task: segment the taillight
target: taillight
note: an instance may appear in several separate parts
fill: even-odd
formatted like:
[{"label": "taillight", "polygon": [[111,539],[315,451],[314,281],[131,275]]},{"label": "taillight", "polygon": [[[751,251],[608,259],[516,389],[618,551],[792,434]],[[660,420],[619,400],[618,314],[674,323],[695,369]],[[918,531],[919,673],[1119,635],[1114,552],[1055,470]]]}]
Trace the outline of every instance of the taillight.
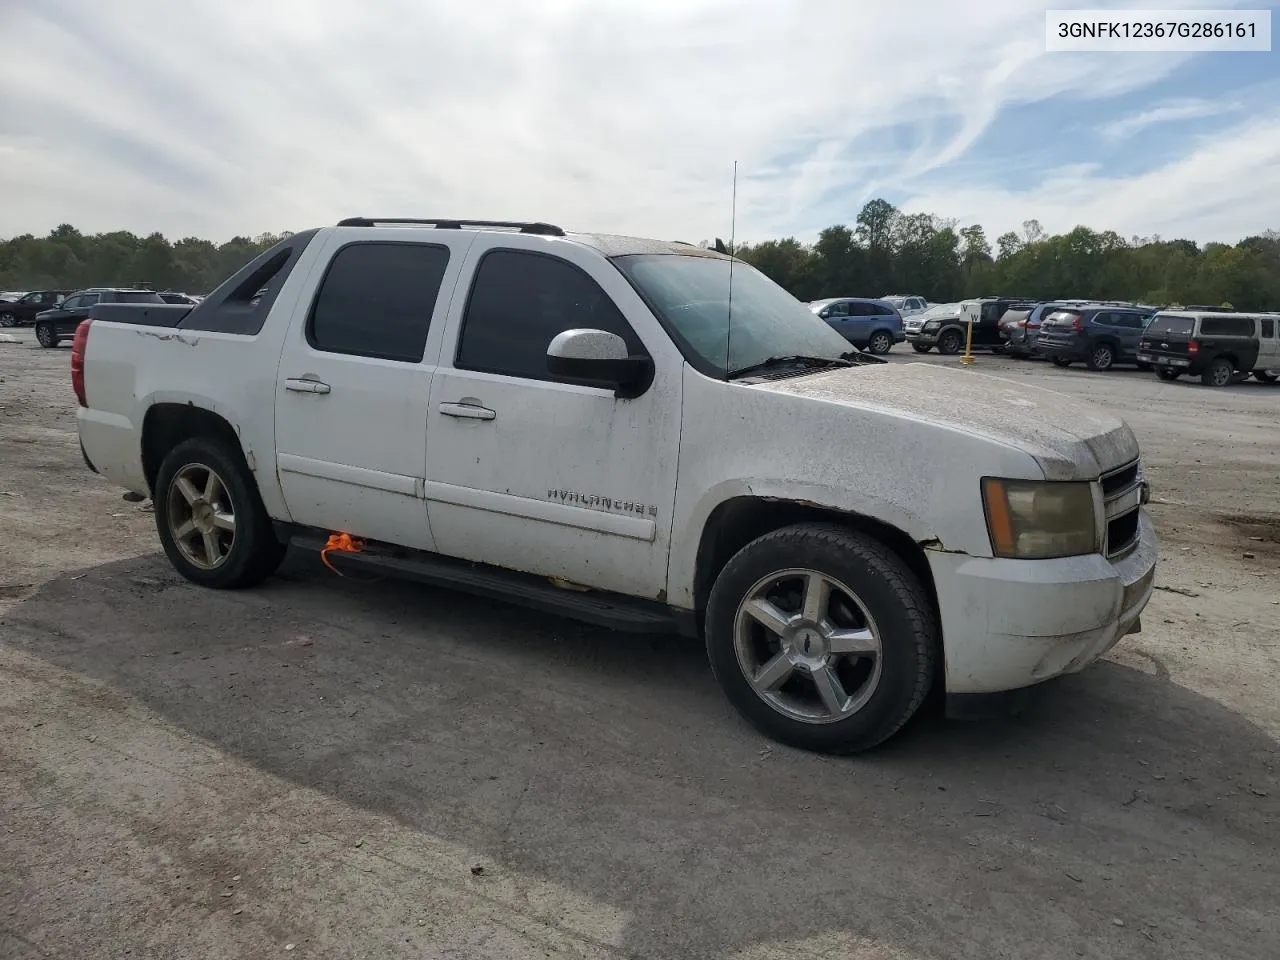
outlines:
[{"label": "taillight", "polygon": [[1077,316],[1073,320],[1072,325],[1074,332],[1083,332],[1084,328],[1081,318]]},{"label": "taillight", "polygon": [[1026,319],[1022,319],[1017,322],[1017,326],[1024,329],[1027,325]]},{"label": "taillight", "polygon": [[1189,354],[1197,354],[1200,348],[1199,343],[1195,340],[1189,340],[1187,350]]},{"label": "taillight", "polygon": [[85,353],[89,331],[92,320],[87,318],[79,324],[74,335],[71,356],[71,372],[72,386],[80,406],[88,407],[85,389],[84,370]]}]

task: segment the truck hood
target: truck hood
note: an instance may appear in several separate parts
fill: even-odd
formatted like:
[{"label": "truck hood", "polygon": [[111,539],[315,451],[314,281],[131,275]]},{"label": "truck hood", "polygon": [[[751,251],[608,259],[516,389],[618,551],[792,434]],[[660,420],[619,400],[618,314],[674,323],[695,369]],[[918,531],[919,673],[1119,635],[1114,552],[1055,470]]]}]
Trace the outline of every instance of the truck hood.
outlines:
[{"label": "truck hood", "polygon": [[920,363],[906,363],[835,369],[795,378],[759,383],[757,388],[843,406],[943,425],[1024,451],[1036,459],[1049,480],[1095,479],[1101,474],[1134,461],[1139,453],[1136,439],[1126,422],[1098,407],[1048,389],[965,370]]}]

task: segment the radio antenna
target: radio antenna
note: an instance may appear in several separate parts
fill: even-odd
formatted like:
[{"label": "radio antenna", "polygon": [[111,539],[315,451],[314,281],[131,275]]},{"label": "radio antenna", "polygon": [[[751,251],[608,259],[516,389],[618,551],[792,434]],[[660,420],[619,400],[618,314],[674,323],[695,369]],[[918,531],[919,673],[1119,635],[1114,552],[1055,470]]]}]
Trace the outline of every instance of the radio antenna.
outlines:
[{"label": "radio antenna", "polygon": [[736,188],[739,162],[735,160],[733,166],[732,192],[731,199],[731,233],[728,253],[731,259],[729,265],[726,329],[726,354],[725,365],[726,379],[730,370],[730,359],[733,285],[734,257],[736,246]]}]

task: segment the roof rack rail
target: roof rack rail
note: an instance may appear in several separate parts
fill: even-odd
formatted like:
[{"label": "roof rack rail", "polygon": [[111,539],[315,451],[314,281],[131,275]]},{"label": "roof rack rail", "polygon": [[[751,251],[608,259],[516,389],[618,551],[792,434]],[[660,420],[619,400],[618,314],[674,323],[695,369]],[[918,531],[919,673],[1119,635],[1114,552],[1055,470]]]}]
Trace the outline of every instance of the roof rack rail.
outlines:
[{"label": "roof rack rail", "polygon": [[338,226],[363,227],[372,227],[380,224],[433,226],[439,229],[461,229],[465,227],[491,227],[514,228],[526,234],[563,237],[567,233],[560,227],[549,223],[460,219],[379,218],[352,217],[339,221]]}]

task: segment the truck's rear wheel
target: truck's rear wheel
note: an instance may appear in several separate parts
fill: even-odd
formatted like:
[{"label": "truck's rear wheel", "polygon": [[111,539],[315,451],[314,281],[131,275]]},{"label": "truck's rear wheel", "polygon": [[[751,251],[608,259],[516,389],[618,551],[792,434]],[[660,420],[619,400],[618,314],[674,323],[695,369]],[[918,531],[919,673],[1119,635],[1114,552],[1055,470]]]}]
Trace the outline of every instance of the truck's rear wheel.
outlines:
[{"label": "truck's rear wheel", "polygon": [[286,546],[279,542],[242,456],[223,442],[209,437],[198,437],[181,442],[164,458],[157,475],[154,494],[155,515],[161,543],[174,568],[189,580],[203,586],[226,589],[251,586],[273,573],[285,556]]},{"label": "truck's rear wheel", "polygon": [[1230,361],[1219,357],[1211,362],[1202,373],[1201,380],[1205,386],[1224,387],[1230,384],[1234,375],[1234,366]]},{"label": "truck's rear wheel", "polygon": [[851,753],[872,748],[897,732],[918,709],[932,681],[939,640],[936,617],[925,588],[897,555],[870,537],[834,524],[801,524],[771,532],[748,544],[725,565],[712,588],[706,619],[707,649],[712,668],[728,699],[758,730],[783,743],[824,753]]},{"label": "truck's rear wheel", "polygon": [[875,331],[870,338],[868,346],[869,352],[875,355],[881,355],[889,353],[893,345],[893,339],[892,334],[886,331]]},{"label": "truck's rear wheel", "polygon": [[16,316],[11,312],[0,313],[0,327],[12,327],[16,325]]},{"label": "truck's rear wheel", "polygon": [[1156,367],[1156,373],[1159,379],[1170,382],[1178,379],[1181,374],[1179,370],[1163,367]]}]

